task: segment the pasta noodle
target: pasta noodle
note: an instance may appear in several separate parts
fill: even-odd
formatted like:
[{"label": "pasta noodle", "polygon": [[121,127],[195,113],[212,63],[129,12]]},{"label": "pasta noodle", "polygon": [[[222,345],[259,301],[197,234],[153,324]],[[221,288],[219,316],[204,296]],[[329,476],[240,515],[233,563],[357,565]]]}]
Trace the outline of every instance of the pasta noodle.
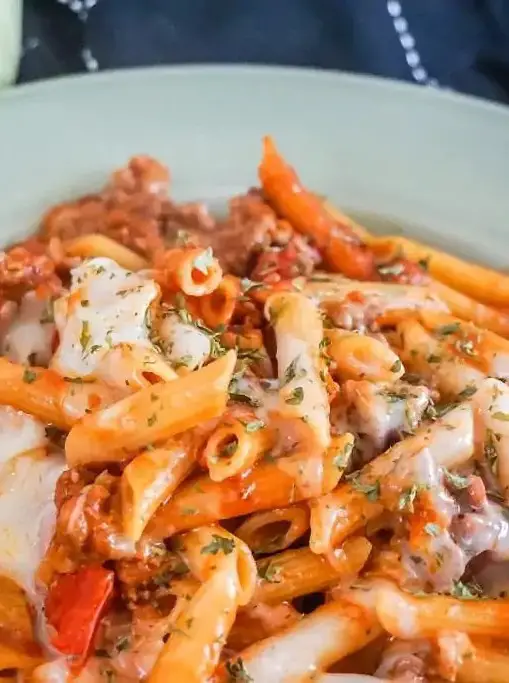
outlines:
[{"label": "pasta noodle", "polygon": [[218,262],[213,256],[210,249],[206,250],[190,247],[180,249],[176,248],[166,252],[156,264],[156,278],[163,287],[175,290],[181,290],[185,295],[199,297],[210,294],[221,284],[222,272]]},{"label": "pasta noodle", "polygon": [[[75,465],[82,463],[124,459],[127,452],[170,437],[193,427],[205,420],[219,416],[226,405],[227,390],[235,362],[235,353],[231,350],[223,357],[201,370],[169,383],[143,389],[131,396],[119,401],[109,408],[92,415],[86,415],[70,432],[66,442],[66,456],[69,463]],[[189,402],[181,403],[184,396]]]},{"label": "pasta noodle", "polygon": [[63,246],[65,253],[69,256],[80,257],[83,259],[89,259],[97,257],[102,257],[110,259],[116,262],[121,267],[131,271],[136,271],[148,268],[148,262],[138,254],[112,239],[104,235],[98,234],[89,234],[66,241]]},{"label": "pasta noodle", "polygon": [[302,504],[286,508],[257,513],[251,516],[238,527],[235,532],[251,549],[254,553],[265,554],[277,552],[289,547],[303,535],[309,528],[309,511],[306,505]]}]

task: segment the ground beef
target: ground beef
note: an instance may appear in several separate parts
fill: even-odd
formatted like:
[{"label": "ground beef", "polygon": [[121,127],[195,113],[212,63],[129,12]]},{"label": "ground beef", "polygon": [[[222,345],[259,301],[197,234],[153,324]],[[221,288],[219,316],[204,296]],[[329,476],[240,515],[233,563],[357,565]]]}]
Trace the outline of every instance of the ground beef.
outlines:
[{"label": "ground beef", "polygon": [[20,299],[27,291],[35,289],[41,285],[45,285],[49,291],[58,291],[60,287],[60,281],[55,272],[55,264],[45,251],[44,245],[36,240],[30,239],[24,243],[0,253],[0,295],[3,299],[14,300]]}]

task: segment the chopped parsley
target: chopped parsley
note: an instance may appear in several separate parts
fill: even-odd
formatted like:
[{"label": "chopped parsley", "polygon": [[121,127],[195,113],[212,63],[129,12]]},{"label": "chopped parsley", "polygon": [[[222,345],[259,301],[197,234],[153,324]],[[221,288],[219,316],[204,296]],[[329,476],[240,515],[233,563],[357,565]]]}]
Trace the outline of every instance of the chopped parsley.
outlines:
[{"label": "chopped parsley", "polygon": [[470,484],[470,478],[452,472],[445,468],[444,468],[443,472],[447,484],[448,484],[454,488],[460,490],[467,488]]},{"label": "chopped parsley", "polygon": [[453,323],[447,324],[437,328],[436,332],[439,336],[444,337],[459,332],[461,328],[460,322],[455,322]]},{"label": "chopped parsley", "polygon": [[258,567],[258,576],[264,581],[271,583],[280,583],[281,579],[281,570],[279,566],[273,562],[269,561],[268,563],[265,563]]},{"label": "chopped parsley", "polygon": [[451,591],[451,595],[458,598],[466,600],[477,599],[482,598],[482,588],[478,584],[473,582],[469,583],[464,583],[461,581],[456,581]]},{"label": "chopped parsley", "polygon": [[147,420],[147,425],[150,427],[154,425],[156,423],[157,419],[157,415],[155,413],[148,417]]},{"label": "chopped parsley", "polygon": [[28,368],[25,368],[22,378],[23,382],[30,384],[34,382],[35,381],[37,377],[37,373],[32,370]]},{"label": "chopped parsley", "polygon": [[293,380],[302,378],[306,374],[305,370],[297,368],[300,356],[296,356],[289,364],[284,373],[281,386],[284,387]]},{"label": "chopped parsley", "polygon": [[495,419],[501,421],[509,421],[509,413],[502,412],[500,411],[496,411],[496,412],[492,414],[493,419]]},{"label": "chopped parsley", "polygon": [[414,513],[414,503],[417,496],[421,487],[414,483],[410,488],[405,489],[401,494],[399,498],[398,505],[398,510],[402,511],[407,510]]},{"label": "chopped parsley", "polygon": [[431,364],[438,363],[441,361],[441,356],[437,354],[429,354],[427,358],[427,362]]},{"label": "chopped parsley", "polygon": [[116,650],[119,652],[123,651],[128,650],[130,646],[130,642],[128,637],[124,636],[124,637],[119,638],[115,646]]},{"label": "chopped parsley", "polygon": [[241,421],[244,426],[247,433],[253,433],[258,431],[264,428],[265,427],[265,423],[261,420],[254,420],[247,422],[243,422]]},{"label": "chopped parsley", "polygon": [[476,355],[476,350],[475,352],[474,344],[472,340],[465,339],[461,339],[456,341],[455,346],[458,351],[464,354],[472,357]]},{"label": "chopped parsley", "polygon": [[240,285],[242,293],[246,293],[251,290],[262,288],[264,284],[260,282],[253,281],[248,278],[241,278]]},{"label": "chopped parsley", "polygon": [[242,392],[230,391],[229,393],[229,397],[232,401],[248,405],[252,407],[259,407],[262,405],[260,401],[254,397],[248,395]]},{"label": "chopped parsley", "polygon": [[90,326],[88,321],[82,321],[82,325],[81,330],[80,337],[79,339],[81,347],[84,353],[86,351],[91,341]]},{"label": "chopped parsley", "polygon": [[358,476],[351,478],[351,483],[354,489],[364,494],[371,502],[375,502],[379,499],[380,495],[380,483],[378,479],[372,484],[365,484],[361,482]]},{"label": "chopped parsley", "polygon": [[498,455],[496,445],[497,435],[490,429],[486,429],[486,432],[484,444],[484,455],[491,469],[496,475]]},{"label": "chopped parsley", "polygon": [[172,359],[172,364],[175,369],[178,369],[182,367],[190,367],[188,366],[192,363],[193,357],[190,355],[185,355],[177,359],[173,360]]},{"label": "chopped parsley", "polygon": [[348,465],[351,455],[353,451],[353,443],[347,443],[344,447],[335,454],[332,461],[334,465],[340,469],[344,469]]},{"label": "chopped parsley", "polygon": [[465,400],[469,398],[475,394],[477,390],[477,387],[473,384],[469,384],[458,394],[458,398],[461,402],[461,400]]},{"label": "chopped parsley", "polygon": [[396,373],[401,371],[402,367],[402,363],[400,359],[397,359],[393,364],[390,369],[391,372]]},{"label": "chopped parsley", "polygon": [[213,264],[214,260],[213,252],[211,247],[207,247],[200,255],[195,258],[193,263],[193,267],[200,272],[205,275],[207,275],[210,268]]},{"label": "chopped parsley", "polygon": [[84,307],[88,307],[90,305],[90,301],[87,299],[82,299],[80,303],[81,306]]},{"label": "chopped parsley", "polygon": [[302,403],[304,396],[304,391],[302,387],[295,387],[285,399],[285,403],[291,405],[299,405]]},{"label": "chopped parsley", "polygon": [[224,553],[226,556],[232,553],[235,547],[235,540],[215,534],[212,534],[212,541],[201,549],[201,554],[205,554],[216,555],[220,552]]},{"label": "chopped parsley", "polygon": [[250,676],[245,668],[242,658],[238,657],[235,661],[227,662],[225,667],[228,674],[228,679],[227,683],[251,683],[255,680]]}]

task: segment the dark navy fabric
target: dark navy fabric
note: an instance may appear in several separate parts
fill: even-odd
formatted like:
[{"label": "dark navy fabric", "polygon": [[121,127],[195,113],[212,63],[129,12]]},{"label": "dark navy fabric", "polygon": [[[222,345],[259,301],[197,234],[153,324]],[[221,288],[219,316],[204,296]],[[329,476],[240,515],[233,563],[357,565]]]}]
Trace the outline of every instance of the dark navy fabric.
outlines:
[{"label": "dark navy fabric", "polygon": [[402,0],[395,2],[380,0],[95,0],[65,0],[24,0],[24,51],[20,71],[20,82],[81,71],[145,65],[210,62],[288,64],[367,73],[445,87],[509,103],[509,0]]}]

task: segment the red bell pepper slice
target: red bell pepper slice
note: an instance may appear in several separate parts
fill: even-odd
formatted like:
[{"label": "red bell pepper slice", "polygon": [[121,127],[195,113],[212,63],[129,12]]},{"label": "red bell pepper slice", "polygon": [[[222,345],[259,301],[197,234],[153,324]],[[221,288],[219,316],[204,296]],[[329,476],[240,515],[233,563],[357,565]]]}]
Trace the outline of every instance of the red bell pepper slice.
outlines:
[{"label": "red bell pepper slice", "polygon": [[97,565],[83,568],[74,573],[59,576],[49,589],[45,607],[47,620],[56,632],[51,641],[52,645],[63,654],[77,658],[76,665],[84,663],[88,654],[101,618],[104,613],[113,594],[114,582],[114,572]]}]

